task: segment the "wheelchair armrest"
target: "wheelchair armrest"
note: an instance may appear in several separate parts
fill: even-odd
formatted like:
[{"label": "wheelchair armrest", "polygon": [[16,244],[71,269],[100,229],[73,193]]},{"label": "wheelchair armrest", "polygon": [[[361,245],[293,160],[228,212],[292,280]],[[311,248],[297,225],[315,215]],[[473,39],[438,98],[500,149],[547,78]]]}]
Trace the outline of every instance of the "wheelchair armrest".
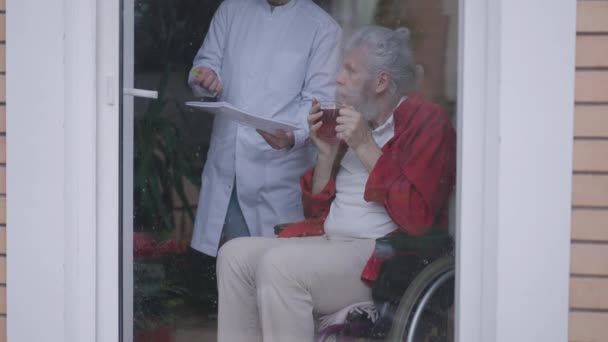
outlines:
[{"label": "wheelchair armrest", "polygon": [[450,251],[453,246],[453,242],[452,238],[447,231],[438,230],[432,230],[424,235],[420,236],[412,236],[402,232],[398,232],[391,235],[379,238],[376,240],[377,244],[383,245],[387,245],[398,251],[405,250],[417,251],[424,250],[439,250]]}]

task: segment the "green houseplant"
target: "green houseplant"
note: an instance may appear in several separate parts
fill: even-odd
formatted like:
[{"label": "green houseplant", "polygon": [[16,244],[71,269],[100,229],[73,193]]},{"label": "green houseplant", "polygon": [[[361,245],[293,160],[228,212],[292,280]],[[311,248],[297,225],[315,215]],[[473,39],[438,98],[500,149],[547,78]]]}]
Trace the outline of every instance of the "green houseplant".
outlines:
[{"label": "green houseplant", "polygon": [[198,175],[199,166],[195,159],[196,153],[193,147],[182,139],[176,122],[178,118],[169,116],[165,111],[168,100],[164,97],[168,70],[161,77],[159,88],[159,100],[150,102],[146,111],[136,116],[134,138],[135,145],[134,164],[135,230],[172,230],[174,223],[174,208],[176,204],[176,197],[182,203],[189,216],[193,219],[194,215],[185,191],[185,180],[189,181],[197,187],[200,183]]},{"label": "green houseplant", "polygon": [[171,342],[178,316],[185,303],[191,301],[193,291],[189,291],[187,270],[193,267],[188,264],[186,240],[172,240],[175,236],[175,208],[179,205],[192,219],[194,215],[185,190],[187,180],[194,186],[199,186],[200,162],[195,146],[184,139],[184,133],[179,124],[186,119],[179,103],[172,104],[168,98],[166,91],[171,69],[169,65],[161,73],[158,87],[160,99],[148,103],[146,109],[135,116],[134,129],[134,241],[134,260],[133,267],[134,291],[133,295],[134,321],[134,341],[139,342]]}]

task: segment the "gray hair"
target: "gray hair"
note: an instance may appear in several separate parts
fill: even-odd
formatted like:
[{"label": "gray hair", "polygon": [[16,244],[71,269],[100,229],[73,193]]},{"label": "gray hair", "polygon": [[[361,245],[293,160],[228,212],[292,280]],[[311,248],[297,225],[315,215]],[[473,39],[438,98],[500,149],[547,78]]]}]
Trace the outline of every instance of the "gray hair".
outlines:
[{"label": "gray hair", "polygon": [[380,72],[387,72],[391,77],[390,92],[394,95],[404,95],[409,93],[416,89],[423,74],[423,68],[415,63],[411,46],[409,29],[405,28],[399,28],[395,30],[379,26],[372,25],[366,26],[356,31],[346,43],[345,50],[348,51],[360,46],[366,46],[369,52],[369,64],[370,72],[375,76],[380,74]]}]

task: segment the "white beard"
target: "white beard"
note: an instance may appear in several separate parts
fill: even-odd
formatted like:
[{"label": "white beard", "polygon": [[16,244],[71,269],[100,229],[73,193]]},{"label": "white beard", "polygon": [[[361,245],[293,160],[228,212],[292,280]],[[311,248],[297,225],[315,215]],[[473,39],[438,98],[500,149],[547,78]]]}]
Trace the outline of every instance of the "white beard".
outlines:
[{"label": "white beard", "polygon": [[344,89],[338,88],[337,100],[342,103],[353,107],[359,112],[360,112],[367,121],[372,121],[377,116],[376,107],[376,103],[370,95],[366,94],[365,85],[363,85],[357,89],[351,91]]},{"label": "white beard", "polygon": [[359,106],[355,107],[356,110],[360,112],[367,121],[372,121],[377,117],[376,106],[376,102],[372,99],[370,97],[366,97],[365,99]]}]

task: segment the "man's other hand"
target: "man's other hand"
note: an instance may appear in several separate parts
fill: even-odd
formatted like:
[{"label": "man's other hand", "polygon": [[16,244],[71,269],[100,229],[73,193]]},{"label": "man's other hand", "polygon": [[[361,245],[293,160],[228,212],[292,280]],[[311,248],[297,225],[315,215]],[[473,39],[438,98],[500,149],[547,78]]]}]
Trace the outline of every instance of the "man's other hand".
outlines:
[{"label": "man's other hand", "polygon": [[351,148],[356,149],[362,145],[371,144],[375,144],[370,127],[368,123],[363,116],[363,115],[352,108],[342,108],[336,121],[337,123],[336,127],[337,137],[345,141]]},{"label": "man's other hand", "polygon": [[204,88],[217,95],[223,91],[223,86],[219,78],[215,72],[211,69],[206,67],[199,67],[192,70],[195,77],[194,83],[199,86]]},{"label": "man's other hand", "polygon": [[292,148],[295,143],[295,138],[293,132],[290,131],[288,132],[281,130],[276,131],[275,135],[269,133],[261,130],[256,130],[265,140],[272,148],[279,150]]}]

